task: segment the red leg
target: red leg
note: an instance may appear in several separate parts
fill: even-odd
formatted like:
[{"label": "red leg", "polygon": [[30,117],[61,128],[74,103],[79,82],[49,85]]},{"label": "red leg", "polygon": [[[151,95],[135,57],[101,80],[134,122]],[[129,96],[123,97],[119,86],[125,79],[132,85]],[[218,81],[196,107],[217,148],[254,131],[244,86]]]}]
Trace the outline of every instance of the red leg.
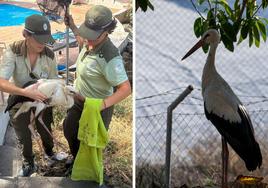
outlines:
[{"label": "red leg", "polygon": [[222,188],[228,188],[228,174],[227,176],[228,169],[228,165],[229,153],[227,144],[226,140],[222,137]]},{"label": "red leg", "polygon": [[39,116],[38,119],[38,120],[43,127],[52,138],[55,145],[57,147],[59,146],[62,150],[63,148],[63,152],[66,148],[53,136],[53,135],[46,126],[42,118],[43,118],[44,111],[42,111]]},{"label": "red leg", "polygon": [[33,140],[34,139],[36,140],[40,150],[40,152],[44,152],[43,151],[39,138],[39,135],[36,131],[35,133],[34,125],[34,121],[35,117],[33,111],[31,111],[30,120],[30,125],[29,123],[28,127],[30,131],[33,136]]}]

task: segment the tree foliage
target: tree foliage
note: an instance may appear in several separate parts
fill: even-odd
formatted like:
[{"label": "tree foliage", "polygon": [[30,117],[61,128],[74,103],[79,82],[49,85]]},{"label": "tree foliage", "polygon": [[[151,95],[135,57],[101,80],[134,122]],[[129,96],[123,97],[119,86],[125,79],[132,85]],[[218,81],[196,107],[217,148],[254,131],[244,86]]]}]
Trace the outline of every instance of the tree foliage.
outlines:
[{"label": "tree foliage", "polygon": [[135,3],[136,7],[135,5],[136,12],[140,7],[141,9],[141,10],[145,12],[146,10],[147,12],[148,7],[153,10],[154,10],[154,8],[150,1],[151,0],[136,0],[136,5]]},{"label": "tree foliage", "polygon": [[[256,47],[259,47],[261,39],[265,42],[267,38],[267,31],[268,19],[258,16],[259,10],[261,9],[265,10],[268,6],[268,0],[263,0],[259,3],[255,0],[235,0],[234,4],[230,5],[227,0],[196,0],[195,3],[191,0],[190,0],[195,10],[199,13],[199,17],[195,20],[194,25],[194,32],[196,37],[200,37],[207,30],[211,28],[217,29],[221,35],[221,39],[225,47],[229,50],[233,52],[235,43],[240,44],[244,40],[248,38],[250,48],[254,43]],[[197,9],[201,6],[206,8],[201,12],[205,13],[203,14]],[[206,53],[208,50],[208,46],[202,48]]]}]

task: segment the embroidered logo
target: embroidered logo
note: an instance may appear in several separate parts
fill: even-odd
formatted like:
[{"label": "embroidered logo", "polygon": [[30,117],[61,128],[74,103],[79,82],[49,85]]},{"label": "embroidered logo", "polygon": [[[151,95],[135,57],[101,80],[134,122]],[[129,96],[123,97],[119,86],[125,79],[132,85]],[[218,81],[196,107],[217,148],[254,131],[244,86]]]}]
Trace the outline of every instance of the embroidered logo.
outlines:
[{"label": "embroidered logo", "polygon": [[119,73],[124,69],[123,64],[119,63],[121,64],[117,64],[115,68],[116,73]]},{"label": "embroidered logo", "polygon": [[88,22],[90,25],[95,24],[95,20],[93,18],[89,18],[88,21]]},{"label": "embroidered logo", "polygon": [[43,29],[46,31],[48,28],[47,24],[45,22],[43,25]]}]

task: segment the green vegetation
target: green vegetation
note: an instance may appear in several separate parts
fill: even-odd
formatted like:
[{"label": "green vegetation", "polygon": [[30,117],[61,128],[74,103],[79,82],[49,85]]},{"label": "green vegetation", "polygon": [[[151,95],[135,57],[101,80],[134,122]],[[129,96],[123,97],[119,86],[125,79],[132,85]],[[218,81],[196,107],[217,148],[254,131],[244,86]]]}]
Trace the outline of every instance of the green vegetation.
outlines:
[{"label": "green vegetation", "polygon": [[136,4],[134,5],[136,5],[135,10],[136,8],[136,12],[140,7],[141,9],[141,10],[145,12],[146,10],[147,12],[148,7],[152,10],[154,10],[154,8],[150,1],[151,0],[136,0]]},{"label": "green vegetation", "polygon": [[[221,39],[225,47],[229,50],[233,52],[235,43],[240,44],[244,40],[248,38],[249,40],[249,47],[251,47],[254,43],[256,47],[260,47],[261,37],[265,43],[267,36],[267,31],[268,19],[259,16],[258,14],[261,9],[265,10],[268,6],[268,0],[262,0],[260,4],[255,0],[236,0],[234,4],[230,5],[227,0],[197,0],[197,5],[191,0],[193,6],[200,16],[195,20],[194,25],[194,32],[196,37],[200,37],[206,31],[211,28],[217,29],[221,35]],[[208,50],[208,45],[202,48],[206,53]],[[198,6],[203,8],[201,12],[199,11]]]}]

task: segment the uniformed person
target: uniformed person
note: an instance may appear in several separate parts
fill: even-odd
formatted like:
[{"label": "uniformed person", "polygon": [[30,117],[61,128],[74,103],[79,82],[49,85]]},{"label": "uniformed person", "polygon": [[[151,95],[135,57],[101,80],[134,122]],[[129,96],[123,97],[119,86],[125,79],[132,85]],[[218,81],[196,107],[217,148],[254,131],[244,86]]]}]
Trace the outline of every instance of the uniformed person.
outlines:
[{"label": "uniformed person", "polygon": [[[24,40],[14,42],[6,50],[3,57],[3,61],[0,65],[0,90],[12,94],[25,96],[38,101],[44,101],[47,97],[37,90],[37,86],[31,89],[23,88],[22,86],[30,81],[36,80],[40,78],[57,78],[57,71],[56,62],[54,54],[46,45],[54,42],[54,41],[51,35],[51,30],[49,21],[43,16],[39,15],[31,15],[25,19],[25,27],[23,31]],[[30,130],[28,128],[30,121],[30,112],[19,115],[15,120],[13,117],[18,109],[18,106],[14,106],[9,112],[10,118],[10,125],[14,128],[20,144],[22,145],[22,149],[23,161],[22,168],[19,173],[19,176],[30,176],[36,169],[34,162],[34,155],[32,149],[32,143]],[[51,137],[39,122],[36,121],[37,130],[41,136],[42,142],[45,152],[49,156],[53,156],[53,141]],[[43,119],[48,129],[51,131],[52,115],[52,108],[48,108],[44,114]]]},{"label": "uniformed person", "polygon": [[[131,94],[131,89],[126,72],[124,68],[123,61],[118,50],[111,41],[108,34],[112,33],[116,26],[117,22],[113,16],[111,10],[104,6],[100,5],[96,5],[87,11],[84,22],[79,29],[76,27],[71,16],[67,22],[79,41],[83,41],[83,47],[76,62],[76,73],[77,77],[75,81],[75,87],[81,95],[77,95],[75,98],[75,104],[68,112],[64,122],[64,134],[69,144],[70,150],[74,158],[78,152],[79,146],[79,141],[77,137],[79,125],[79,121],[83,108],[84,97],[103,99],[103,104],[101,113],[104,124],[108,130],[108,128],[113,114],[113,105],[121,101]],[[113,87],[117,90],[114,92]]]}]

